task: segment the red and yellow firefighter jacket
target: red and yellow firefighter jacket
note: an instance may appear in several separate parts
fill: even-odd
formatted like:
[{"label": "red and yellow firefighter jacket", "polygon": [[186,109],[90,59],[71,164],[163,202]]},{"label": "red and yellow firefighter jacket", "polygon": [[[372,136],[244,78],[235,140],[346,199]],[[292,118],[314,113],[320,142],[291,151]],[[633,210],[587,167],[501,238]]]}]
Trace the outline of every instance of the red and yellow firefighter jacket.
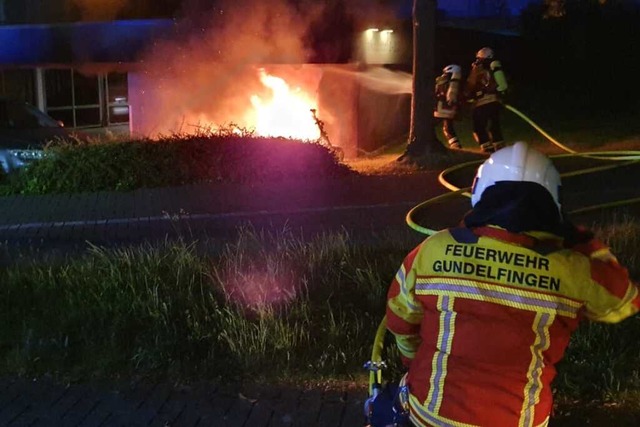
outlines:
[{"label": "red and yellow firefighter jacket", "polygon": [[475,228],[455,228],[439,232],[427,239],[406,257],[389,290],[387,305],[387,327],[394,334],[405,365],[409,366],[410,416],[415,426],[521,426],[526,427],[546,425],[552,408],[551,383],[556,373],[554,365],[562,358],[572,333],[584,317],[597,321],[616,323],[632,315],[640,309],[638,289],[629,279],[627,272],[603,244],[595,240],[570,248],[563,247],[562,240],[552,234],[541,232],[515,234],[494,226]]}]

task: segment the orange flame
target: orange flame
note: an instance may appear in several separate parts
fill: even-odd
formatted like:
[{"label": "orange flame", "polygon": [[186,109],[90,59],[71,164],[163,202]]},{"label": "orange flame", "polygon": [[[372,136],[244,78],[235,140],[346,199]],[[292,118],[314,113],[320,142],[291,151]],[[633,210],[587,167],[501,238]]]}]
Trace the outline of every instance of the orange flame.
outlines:
[{"label": "orange flame", "polygon": [[284,79],[267,74],[264,69],[260,69],[260,79],[263,85],[271,90],[272,96],[270,100],[265,100],[256,95],[251,96],[251,101],[256,113],[255,131],[259,136],[284,137],[305,140],[317,140],[320,136],[320,131],[310,109],[317,109],[317,102],[310,97],[299,88],[291,89]]}]

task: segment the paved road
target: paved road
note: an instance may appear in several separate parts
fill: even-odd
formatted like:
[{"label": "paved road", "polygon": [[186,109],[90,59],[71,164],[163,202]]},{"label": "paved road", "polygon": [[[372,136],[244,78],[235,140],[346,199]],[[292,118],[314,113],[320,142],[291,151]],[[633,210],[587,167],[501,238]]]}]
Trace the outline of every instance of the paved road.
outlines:
[{"label": "paved road", "polygon": [[179,234],[222,242],[235,236],[238,227],[250,223],[257,228],[284,229],[300,229],[310,234],[322,231],[348,229],[362,237],[392,227],[404,229],[404,216],[412,206],[445,190],[435,183],[436,173],[420,173],[395,177],[363,177],[338,180],[319,180],[315,182],[285,182],[274,185],[257,185],[207,184],[170,188],[148,189],[125,193],[110,192],[38,196],[15,196],[0,198],[0,245],[4,244],[4,260],[17,251],[35,247],[39,253],[53,251],[67,251],[85,247],[85,240],[101,245],[109,245],[160,239]]}]

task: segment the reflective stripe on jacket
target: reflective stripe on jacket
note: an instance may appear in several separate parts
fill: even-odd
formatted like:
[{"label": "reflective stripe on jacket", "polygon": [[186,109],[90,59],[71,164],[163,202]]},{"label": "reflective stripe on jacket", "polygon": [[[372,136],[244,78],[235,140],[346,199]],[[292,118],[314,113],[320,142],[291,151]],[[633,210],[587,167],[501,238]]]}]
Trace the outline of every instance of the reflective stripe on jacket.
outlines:
[{"label": "reflective stripe on jacket", "polygon": [[546,424],[552,408],[551,383],[556,373],[555,365],[562,357],[571,335],[583,317],[604,322],[618,322],[639,311],[640,303],[637,287],[629,281],[627,272],[601,243],[594,241],[572,249],[563,248],[561,239],[548,233],[513,234],[496,227],[481,227],[476,229],[458,228],[442,231],[428,238],[407,256],[393,281],[388,293],[387,312],[387,328],[394,334],[405,364],[410,366],[408,379],[412,422],[418,426],[537,426]]}]

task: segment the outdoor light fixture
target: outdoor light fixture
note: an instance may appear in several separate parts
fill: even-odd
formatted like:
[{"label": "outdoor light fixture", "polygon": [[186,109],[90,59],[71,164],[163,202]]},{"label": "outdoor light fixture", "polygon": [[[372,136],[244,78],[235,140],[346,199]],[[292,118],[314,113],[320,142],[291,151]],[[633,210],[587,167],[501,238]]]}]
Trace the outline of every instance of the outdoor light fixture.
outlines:
[{"label": "outdoor light fixture", "polygon": [[374,34],[380,33],[378,28],[370,28],[364,31],[364,36],[367,42],[370,43],[374,41]]}]

